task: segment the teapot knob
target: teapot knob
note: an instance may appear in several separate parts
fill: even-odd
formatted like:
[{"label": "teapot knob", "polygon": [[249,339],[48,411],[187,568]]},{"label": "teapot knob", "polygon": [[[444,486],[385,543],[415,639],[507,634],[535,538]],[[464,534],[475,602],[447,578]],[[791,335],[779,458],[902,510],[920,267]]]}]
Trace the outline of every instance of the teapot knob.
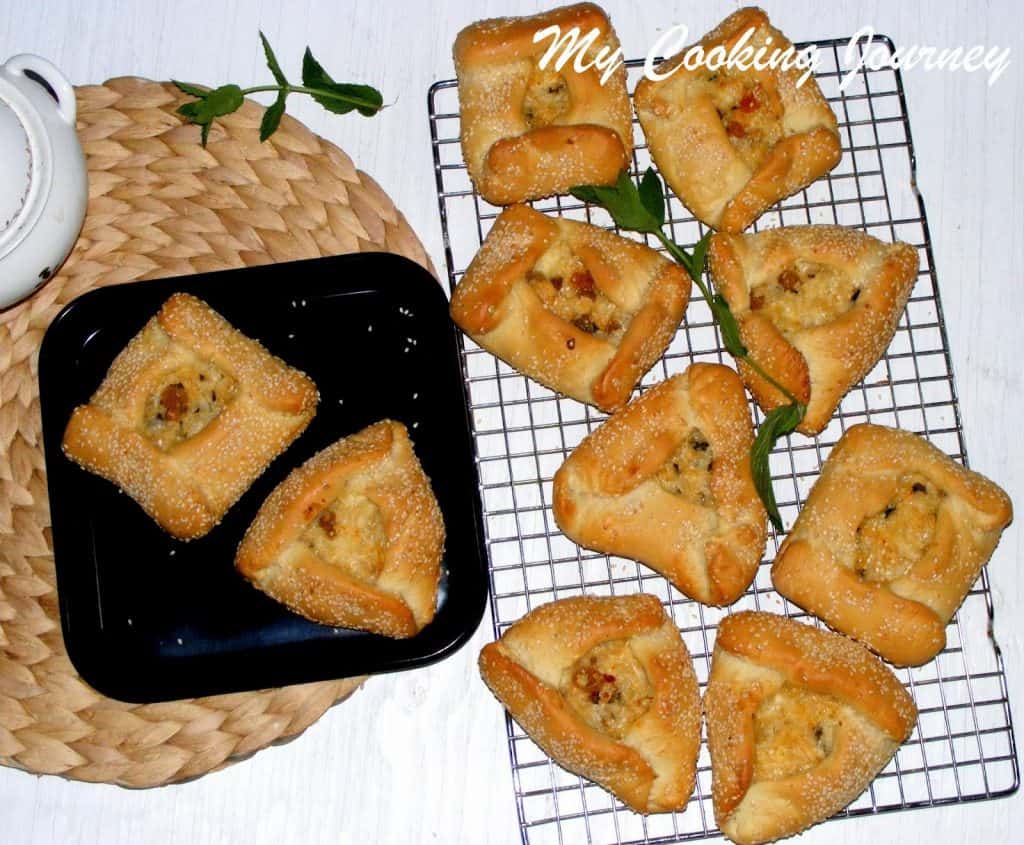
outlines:
[{"label": "teapot knob", "polygon": [[77,105],[75,93],[71,84],[51,62],[35,54],[20,54],[9,59],[1,68],[10,75],[18,75],[26,78],[36,84],[31,75],[35,76],[49,87],[56,98],[56,110],[65,121],[73,127],[76,119]]}]

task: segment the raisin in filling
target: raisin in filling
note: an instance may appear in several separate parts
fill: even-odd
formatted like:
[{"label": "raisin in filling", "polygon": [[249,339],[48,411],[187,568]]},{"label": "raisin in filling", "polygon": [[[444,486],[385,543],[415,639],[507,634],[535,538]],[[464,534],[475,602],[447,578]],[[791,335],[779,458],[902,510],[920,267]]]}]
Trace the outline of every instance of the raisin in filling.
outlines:
[{"label": "raisin in filling", "polygon": [[854,570],[863,580],[884,583],[903,576],[919,561],[934,538],[937,512],[945,495],[935,484],[919,474],[908,474],[901,479],[896,492],[881,511],[866,518],[857,529]]},{"label": "raisin in filling", "polygon": [[842,706],[832,697],[786,685],[763,701],[755,714],[754,723],[755,742],[753,775],[756,780],[779,780],[802,774],[816,767],[831,754],[835,744],[837,731],[842,724]]},{"label": "raisin in filling", "polygon": [[780,99],[776,93],[749,79],[732,74],[725,68],[707,76],[707,91],[715,107],[730,142],[740,157],[751,170],[757,170],[770,151],[783,137],[782,123],[783,107]]},{"label": "raisin in filling", "polygon": [[710,487],[714,456],[714,451],[707,437],[697,428],[692,428],[683,439],[677,450],[657,473],[656,480],[666,492],[679,496],[697,505],[704,507],[714,507],[714,498]]},{"label": "raisin in filling", "polygon": [[534,129],[553,124],[570,110],[572,103],[566,80],[561,74],[552,70],[541,70],[535,62],[531,62],[531,72],[527,82],[522,108],[523,117],[528,127]]},{"label": "raisin in filling", "polygon": [[387,538],[382,514],[375,503],[361,494],[349,492],[328,503],[307,526],[300,538],[324,562],[342,568],[349,574],[365,581],[375,581],[383,566]]},{"label": "raisin in filling", "polygon": [[852,308],[860,296],[860,288],[845,272],[835,266],[798,258],[778,274],[775,278],[752,289],[750,295],[750,310],[764,314],[784,335],[826,324],[833,321]]},{"label": "raisin in filling", "polygon": [[632,652],[627,641],[614,640],[599,644],[591,649],[566,670],[561,686],[563,694],[570,705],[590,726],[616,738],[621,738],[633,723],[650,708],[653,691],[646,673]]},{"label": "raisin in filling", "polygon": [[144,435],[163,451],[167,451],[193,437],[209,425],[233,400],[239,388],[235,380],[210,362],[198,362],[172,371],[164,376],[145,402],[142,431]]}]

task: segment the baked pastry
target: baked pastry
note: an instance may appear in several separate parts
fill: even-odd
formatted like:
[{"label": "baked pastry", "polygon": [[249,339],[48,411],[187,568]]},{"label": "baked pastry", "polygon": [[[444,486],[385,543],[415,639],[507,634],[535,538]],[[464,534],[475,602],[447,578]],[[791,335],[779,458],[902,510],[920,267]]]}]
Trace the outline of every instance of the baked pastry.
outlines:
[{"label": "baked pastry", "polygon": [[403,424],[385,419],[328,446],[291,473],[267,498],[247,531],[236,555],[236,568],[259,589],[306,618],[328,625],[362,629],[395,638],[407,638],[417,633],[434,618],[445,531],[440,509]]},{"label": "baked pastry", "polygon": [[503,205],[568,192],[571,187],[588,184],[614,184],[620,171],[628,165],[633,146],[631,106],[627,92],[625,67],[621,64],[602,85],[603,70],[593,66],[582,72],[575,69],[575,58],[556,70],[563,49],[541,70],[540,61],[552,44],[548,38],[534,44],[534,33],[556,25],[564,36],[577,27],[582,40],[594,29],[600,33],[577,57],[590,66],[603,49],[609,55],[619,51],[618,39],[604,11],[594,4],[582,3],[527,17],[483,20],[462,30],[453,44],[459,95],[462,151],[470,177],[481,196],[492,204]]},{"label": "baked pastry", "polygon": [[766,536],[765,510],[753,484],[749,456],[754,437],[749,408],[740,379],[732,369],[721,365],[699,363],[650,389],[594,430],[573,452],[554,476],[553,513],[562,532],[584,547],[641,561],[664,575],[684,594],[709,605],[732,604],[751,583],[764,551]]},{"label": "baked pastry", "polygon": [[740,845],[754,845],[793,835],[837,813],[864,791],[910,734],[918,716],[913,700],[891,671],[863,647],[844,637],[768,613],[742,612],[723,619],[718,629],[704,703],[712,770],[712,794],[716,823],[727,837]]},{"label": "baked pastry", "polygon": [[700,743],[700,707],[698,686],[692,663],[677,630],[654,596],[640,594],[614,597],[582,596],[556,601],[533,610],[480,652],[479,667],[486,684],[533,740],[560,765],[601,785],[638,813],[656,813],[684,809],[693,791]]},{"label": "baked pastry", "polygon": [[[738,323],[741,339],[757,362],[807,406],[807,412],[797,430],[812,436],[825,428],[844,395],[867,374],[887,349],[917,278],[918,252],[906,243],[886,244],[858,230],[828,225],[811,225],[773,229],[750,235],[714,234],[709,249],[709,269],[716,288],[726,299]],[[745,361],[738,361],[739,372],[764,411],[789,402],[782,393],[750,368]]]},{"label": "baked pastry", "polygon": [[512,206],[501,213],[452,296],[451,314],[455,322],[480,345],[522,373],[559,392],[610,412],[624,404],[638,381],[666,350],[680,322],[689,298],[690,281],[683,269],[647,246],[591,225],[566,219],[548,217],[526,206]]},{"label": "baked pastry", "polygon": [[[787,38],[771,25],[766,14],[758,8],[743,8],[732,14],[698,43],[657,66],[658,74],[672,74],[662,80],[643,79],[637,84],[634,103],[653,158],[666,181],[695,217],[709,226],[727,232],[741,232],[773,204],[803,188],[837,166],[842,154],[835,116],[812,76],[798,86],[804,71],[796,67],[741,70],[727,65],[711,68],[707,62],[711,50],[729,52],[751,32],[747,45],[752,50],[764,49],[766,57],[774,50],[793,49]],[[704,49],[702,62],[683,62],[694,47]]]},{"label": "baked pastry", "polygon": [[771,571],[774,584],[779,593],[844,633],[853,636],[895,665],[919,665],[933,658],[945,645],[945,627],[968,593],[1013,515],[1010,499],[995,483],[966,469],[916,434],[864,423],[848,430],[832,451],[797,520],[782,547]]},{"label": "baked pastry", "polygon": [[197,538],[209,532],[277,455],[303,431],[314,415],[319,395],[310,378],[267,352],[260,344],[240,333],[205,303],[189,294],[175,293],[116,358],[88,404],[75,408],[64,434],[63,452],[81,466],[117,484],[169,533],[181,539]]}]

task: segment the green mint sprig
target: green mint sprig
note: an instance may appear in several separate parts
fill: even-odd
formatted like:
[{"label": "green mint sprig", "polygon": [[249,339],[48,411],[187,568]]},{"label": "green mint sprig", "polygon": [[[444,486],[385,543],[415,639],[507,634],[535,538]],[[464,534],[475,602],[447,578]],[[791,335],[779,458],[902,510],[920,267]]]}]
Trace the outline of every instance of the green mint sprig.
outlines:
[{"label": "green mint sprig", "polygon": [[605,208],[620,229],[652,235],[659,240],[671,257],[685,269],[704,297],[720,330],[726,349],[782,393],[790,402],[767,413],[757,433],[751,452],[751,470],[755,486],[776,531],[783,528],[774,493],[769,465],[769,456],[779,438],[793,431],[806,414],[806,406],[798,401],[795,395],[760,366],[742,342],[737,322],[727,302],[721,294],[711,291],[702,278],[711,232],[707,233],[694,247],[692,253],[675,243],[665,232],[665,198],[661,180],[653,168],[648,168],[637,186],[625,170],[621,172],[615,186],[579,186],[571,189],[571,194],[580,200]]},{"label": "green mint sprig", "polygon": [[287,97],[293,93],[307,94],[328,111],[338,114],[345,114],[354,110],[367,117],[372,116],[383,108],[383,98],[379,91],[368,85],[335,82],[314,57],[307,46],[303,59],[302,72],[302,85],[290,85],[264,34],[259,32],[268,66],[276,84],[243,88],[233,83],[209,89],[174,80],[174,84],[185,93],[198,99],[181,105],[176,111],[191,122],[201,127],[201,143],[205,148],[210,128],[214,119],[231,113],[240,108],[246,95],[261,92],[277,92],[277,98],[266,110],[261,124],[259,137],[261,142],[267,140],[277,129],[284,113]]}]

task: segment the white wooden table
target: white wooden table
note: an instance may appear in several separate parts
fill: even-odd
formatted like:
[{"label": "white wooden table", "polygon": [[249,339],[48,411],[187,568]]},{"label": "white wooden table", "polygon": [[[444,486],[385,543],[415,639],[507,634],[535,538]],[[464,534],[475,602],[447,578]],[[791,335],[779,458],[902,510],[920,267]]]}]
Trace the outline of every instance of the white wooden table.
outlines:
[{"label": "white wooden table", "polygon": [[[502,710],[479,681],[474,658],[492,630],[486,616],[474,640],[453,658],[425,670],[376,678],[295,741],[192,783],[139,792],[0,769],[1,841],[39,843],[252,843],[519,842]],[[319,133],[339,144],[388,191],[419,234],[441,272],[444,258],[434,185],[426,109],[427,86],[454,73],[449,47],[459,29],[476,18],[537,11],[541,4],[521,1],[387,3],[380,0],[178,0],[5,0],[0,11],[0,59],[25,50],[49,57],[78,85],[126,74],[219,83],[257,84],[269,80],[256,34],[265,31],[284,66],[294,76],[307,43],[335,78],[375,84],[394,105],[374,120],[329,115],[295,97],[288,109]],[[1024,117],[1024,46],[1016,3],[996,0],[970,8],[955,2],[765,2],[774,21],[794,40],[848,36],[868,23],[901,44],[1010,46],[1012,66],[992,88],[981,74],[911,71],[903,77],[918,158],[919,185],[925,197],[971,463],[1005,487],[1019,507],[1024,500],[1024,462],[1020,445],[1022,403],[1020,274],[1024,268],[1024,139],[1020,134]],[[1024,795],[1006,799],[827,824],[804,835],[808,843],[888,842],[921,843],[1004,842],[1019,837]],[[1020,719],[1024,693],[1024,579],[1019,570],[1022,532],[1017,524],[1006,532],[991,569],[999,638],[1005,653],[1011,700]],[[737,7],[736,2],[681,3],[604,0],[629,57],[642,56],[663,29],[680,22],[700,34]]]}]

